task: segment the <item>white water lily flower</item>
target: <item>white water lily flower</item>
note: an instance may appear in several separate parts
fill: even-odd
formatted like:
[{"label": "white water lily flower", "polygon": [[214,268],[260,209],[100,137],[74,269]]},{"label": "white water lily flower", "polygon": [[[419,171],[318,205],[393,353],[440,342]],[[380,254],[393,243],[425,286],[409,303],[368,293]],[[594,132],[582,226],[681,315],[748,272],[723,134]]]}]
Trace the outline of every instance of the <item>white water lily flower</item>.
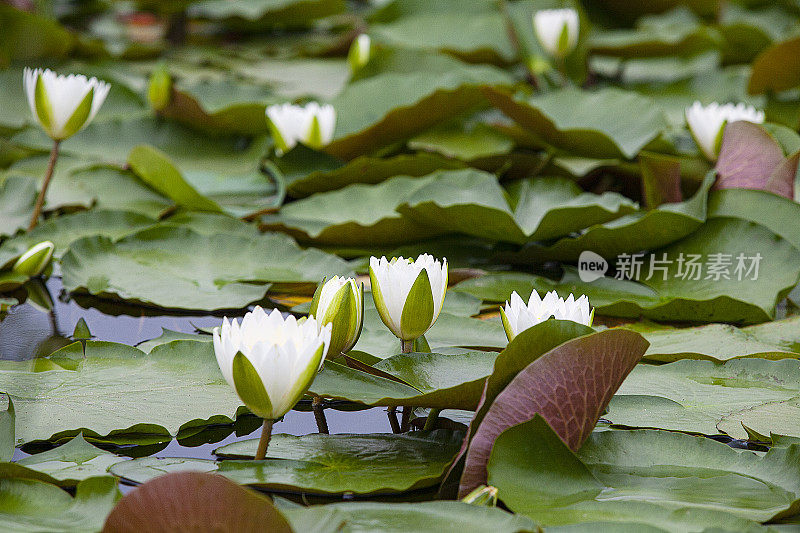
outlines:
[{"label": "white water lily flower", "polygon": [[571,293],[566,300],[559,297],[555,291],[548,292],[542,300],[536,290],[533,290],[527,305],[517,293],[513,292],[510,299],[500,311],[504,328],[509,342],[521,332],[552,317],[561,320],[570,320],[590,327],[593,321],[594,310],[590,308],[588,298],[583,294],[576,300]]},{"label": "white water lily flower", "polygon": [[255,414],[267,420],[276,420],[290,410],[303,396],[321,367],[330,342],[331,326],[327,325],[320,329],[313,318],[298,321],[292,315],[284,319],[280,311],[274,309],[269,315],[258,305],[254,310],[246,314],[240,324],[235,320],[229,321],[225,318],[221,327],[213,328],[213,343],[217,361],[225,379],[235,390],[246,406]]},{"label": "white water lily flower", "polygon": [[277,147],[283,153],[289,151],[299,142],[313,148],[320,148],[330,143],[333,138],[336,119],[335,109],[330,105],[320,105],[314,101],[303,106],[288,104],[271,105],[266,108],[267,121]]},{"label": "white water lily flower", "polygon": [[110,85],[93,77],[88,79],[81,74],[59,75],[50,70],[24,68],[23,85],[30,108],[34,116],[49,136],[56,141],[63,140],[75,134],[92,121],[108,95]]},{"label": "white water lily flower", "polygon": [[695,101],[692,105],[685,110],[685,116],[690,131],[697,145],[708,160],[714,162],[718,157],[725,126],[729,123],[737,121],[745,121],[762,124],[765,118],[764,112],[742,103],[721,105],[715,102],[704,107],[699,101]]},{"label": "white water lily flower", "polygon": [[25,275],[31,277],[39,275],[48,265],[52,257],[55,246],[51,241],[42,241],[29,249],[19,257],[12,267],[13,272]]},{"label": "white water lily flower", "polygon": [[358,340],[360,336],[363,324],[363,284],[358,284],[355,279],[335,276],[319,285],[313,297],[309,315],[315,317],[320,328],[329,324],[332,328],[330,345],[327,354],[328,358],[336,357],[351,350]]},{"label": "white water lily flower", "polygon": [[423,335],[435,322],[442,308],[448,281],[447,259],[439,261],[429,254],[422,254],[415,261],[401,257],[388,260],[384,257],[370,257],[370,269],[371,290],[376,307],[383,322],[397,337],[404,341],[414,340]]},{"label": "white water lily flower", "polygon": [[555,58],[563,58],[573,51],[577,45],[580,29],[578,12],[573,9],[550,9],[537,11],[533,16],[533,26],[538,39],[541,45],[548,54]]},{"label": "white water lily flower", "polygon": [[352,71],[354,72],[363,67],[369,62],[371,49],[371,38],[366,34],[361,34],[352,42],[348,55],[348,62]]}]

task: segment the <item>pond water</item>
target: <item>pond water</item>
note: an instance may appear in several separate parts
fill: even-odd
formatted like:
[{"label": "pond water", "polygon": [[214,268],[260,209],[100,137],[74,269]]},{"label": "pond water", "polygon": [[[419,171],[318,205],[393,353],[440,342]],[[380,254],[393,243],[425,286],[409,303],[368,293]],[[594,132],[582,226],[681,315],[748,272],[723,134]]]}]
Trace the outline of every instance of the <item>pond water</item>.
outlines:
[{"label": "pond water", "polygon": [[[185,333],[195,333],[198,327],[212,327],[221,323],[221,317],[206,314],[154,315],[153,310],[126,305],[122,307],[100,301],[101,307],[119,315],[107,314],[94,307],[83,307],[64,292],[60,277],[51,277],[45,285],[53,304],[49,311],[29,300],[13,308],[0,323],[0,359],[23,360],[38,356],[44,356],[73,341],[68,339],[80,318],[84,319],[95,339],[134,345],[161,336],[162,328]],[[330,433],[367,433],[392,431],[384,408],[377,408],[360,411],[325,410]],[[186,446],[174,440],[153,455],[157,457],[184,457],[212,459],[214,449],[236,441],[257,438],[261,428],[244,435],[232,434],[214,443]],[[318,432],[314,416],[310,411],[291,411],[275,427],[274,432],[301,435]],[[20,450],[15,451],[14,461],[28,455]]]}]

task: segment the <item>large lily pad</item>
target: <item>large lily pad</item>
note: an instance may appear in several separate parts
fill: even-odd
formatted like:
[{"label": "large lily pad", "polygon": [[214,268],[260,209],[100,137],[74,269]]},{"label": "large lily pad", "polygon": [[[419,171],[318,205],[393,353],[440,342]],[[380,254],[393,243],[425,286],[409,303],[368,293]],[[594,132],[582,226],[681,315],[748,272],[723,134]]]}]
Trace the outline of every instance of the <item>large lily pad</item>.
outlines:
[{"label": "large lily pad", "polygon": [[481,92],[481,87],[496,85],[507,86],[513,82],[505,72],[492,67],[463,65],[446,72],[386,73],[357,81],[348,86],[333,102],[338,117],[334,140],[325,150],[331,154],[344,159],[352,159],[360,155],[367,155],[382,147],[408,138],[457,114],[486,105],[486,101]]},{"label": "large lily pad", "polygon": [[205,420],[216,415],[227,415],[230,422],[242,402],[224,380],[209,345],[192,342],[176,342],[158,347],[146,354],[135,348],[115,343],[86,341],[85,355],[81,343],[74,343],[56,352],[49,358],[22,362],[0,361],[0,388],[12,398],[17,412],[16,430],[16,444],[77,434],[82,429],[85,438],[96,441],[113,433],[118,436],[126,432],[133,437],[151,435],[167,440],[183,426],[198,419]]},{"label": "large lily pad", "polygon": [[59,217],[51,218],[39,224],[33,231],[20,235],[5,242],[0,247],[0,267],[26,251],[32,246],[42,241],[49,240],[55,244],[54,257],[61,257],[66,253],[70,244],[81,238],[94,235],[101,235],[115,241],[126,235],[133,233],[153,224],[156,220],[137,214],[117,211],[93,210]]},{"label": "large lily pad", "polygon": [[636,156],[641,149],[658,137],[666,125],[665,118],[649,99],[630,92],[613,89],[605,89],[592,93],[571,89],[566,89],[525,100],[520,100],[505,92],[489,88],[486,93],[491,102],[547,145],[575,154],[600,158],[619,158],[630,159]]},{"label": "large lily pad", "polygon": [[[603,277],[593,281],[582,281],[574,268],[566,268],[561,280],[555,281],[540,276],[518,273],[495,273],[462,282],[455,289],[495,302],[506,301],[514,290],[524,297],[534,289],[541,293],[555,290],[565,297],[570,293],[587,295],[599,314],[622,317],[645,317],[657,320],[708,322],[717,321],[749,324],[774,319],[776,306],[797,282],[799,254],[796,248],[788,241],[757,224],[739,219],[716,217],[686,238],[658,252],[639,256],[642,263],[638,283],[631,280]],[[685,267],[679,276],[681,253],[685,261],[689,254],[700,255],[700,273],[687,274]],[[705,263],[713,261],[712,254],[720,254],[723,275],[718,279]],[[747,271],[753,262],[758,262],[758,272]],[[665,267],[667,271],[649,270],[651,264],[655,267]],[[744,269],[737,270],[741,253]],[[618,258],[617,267],[622,264]]]},{"label": "large lily pad", "polygon": [[276,502],[279,508],[297,531],[310,531],[309,523],[321,528],[330,525],[335,528],[344,525],[355,531],[367,531],[376,527],[387,533],[401,533],[412,530],[421,533],[439,533],[444,530],[455,529],[463,533],[481,533],[488,531],[499,533],[516,533],[520,531],[535,531],[537,526],[527,517],[516,515],[491,507],[472,505],[455,501],[439,501],[407,503],[352,502],[306,507],[291,504],[284,500]]},{"label": "large lily pad", "polygon": [[246,489],[221,477],[197,472],[182,472],[161,477],[126,495],[108,517],[103,531],[117,531],[127,533],[138,531],[186,531],[199,530],[232,531],[251,533],[264,529],[278,533],[291,533],[291,528],[284,517],[274,507],[269,499]]},{"label": "large lily pad", "polygon": [[326,276],[345,273],[349,270],[342,260],[317,250],[302,251],[291,239],[281,235],[269,234],[253,238],[223,234],[208,236],[198,234],[186,228],[162,226],[134,234],[114,243],[103,237],[86,238],[74,243],[62,260],[64,286],[71,291],[81,290],[94,295],[111,295],[167,308],[208,309],[239,308],[264,297],[270,282],[316,282]]},{"label": "large lily pad", "polygon": [[353,185],[340,190],[312,196],[284,206],[279,214],[262,218],[266,228],[285,230],[300,240],[339,245],[388,244],[424,238],[443,233],[464,234],[480,238],[521,244],[531,240],[564,236],[574,231],[617,218],[636,209],[635,204],[618,194],[610,193],[599,195],[583,192],[569,180],[558,178],[538,178],[514,184],[510,197],[493,174],[474,169],[438,171],[418,178],[395,177],[373,186]]},{"label": "large lily pad", "polygon": [[106,517],[111,511],[119,497],[116,481],[110,476],[88,478],[78,484],[74,497],[57,486],[40,481],[25,479],[0,479],[0,491],[5,497],[0,500],[0,527],[7,531],[20,532],[33,531],[67,531],[71,532],[90,531],[99,531],[103,526]]},{"label": "large lily pad", "polygon": [[[741,424],[745,417],[760,435],[776,434],[793,435],[797,429],[785,411],[779,410],[769,414],[766,406],[795,401],[800,397],[800,368],[796,359],[773,360],[746,358],[731,360],[721,364],[699,360],[682,360],[662,366],[640,365],[632,372],[610,404],[606,419],[617,425],[633,427],[650,427],[695,433],[712,434],[726,433],[736,438],[747,438],[747,433]],[[755,410],[765,411],[760,416],[752,419],[747,416]]]},{"label": "large lily pad", "polygon": [[[489,464],[490,482],[498,487],[499,496],[512,510],[527,515],[541,524],[553,526],[589,522],[612,522],[647,524],[673,531],[700,531],[713,528],[721,528],[740,531],[757,530],[757,523],[792,513],[798,502],[798,478],[786,471],[796,471],[797,450],[776,449],[762,457],[750,452],[738,452],[720,443],[696,437],[665,432],[645,431],[595,433],[576,455],[570,452],[541,418],[510,428],[497,439]],[[727,490],[717,490],[722,483]]]},{"label": "large lily pad", "polygon": [[488,377],[493,394],[498,393],[518,371],[547,350],[579,335],[591,332],[590,328],[572,322],[562,321],[548,321],[521,334],[498,355],[486,352],[466,352],[399,355],[377,362],[376,369],[398,379],[394,381],[327,361],[323,371],[318,374],[310,390],[314,393],[324,397],[354,401],[370,405],[402,405],[473,410],[479,406],[484,385]]},{"label": "large lily pad", "polygon": [[576,236],[565,237],[548,246],[530,245],[510,259],[517,261],[532,261],[555,260],[575,262],[583,251],[590,250],[608,259],[612,259],[623,253],[633,253],[660,248],[687,236],[706,220],[708,193],[715,180],[713,174],[709,174],[694,195],[684,202],[663,204],[649,211],[641,211],[617,218],[604,224],[599,224],[588,228]]},{"label": "large lily pad", "polygon": [[[432,432],[412,433],[403,435],[385,434],[362,435],[348,434],[327,435],[313,434],[300,437],[281,434],[272,437],[266,461],[248,461],[226,460],[220,463],[217,472],[239,483],[277,490],[299,491],[320,494],[338,494],[349,492],[364,494],[397,493],[431,486],[437,483],[461,445],[462,433],[439,430]],[[259,439],[236,442],[216,450],[217,455],[234,458],[246,458],[255,455]]]},{"label": "large lily pad", "polygon": [[783,320],[740,328],[725,324],[718,324],[689,328],[677,328],[644,324],[634,324],[627,326],[641,333],[651,343],[643,359],[655,362],[670,362],[682,359],[705,359],[717,362],[746,357],[755,357],[769,359],[800,358],[800,337],[797,333],[800,322],[796,316]]}]

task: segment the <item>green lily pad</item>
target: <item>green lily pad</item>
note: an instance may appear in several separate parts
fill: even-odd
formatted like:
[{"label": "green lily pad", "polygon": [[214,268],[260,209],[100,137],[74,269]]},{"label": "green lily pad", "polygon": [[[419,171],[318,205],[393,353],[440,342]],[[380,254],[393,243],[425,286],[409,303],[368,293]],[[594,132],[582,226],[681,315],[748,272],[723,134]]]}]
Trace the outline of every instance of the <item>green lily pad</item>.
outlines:
[{"label": "green lily pad", "polygon": [[649,143],[658,137],[666,126],[666,120],[658,108],[647,98],[631,92],[610,88],[591,93],[573,89],[565,89],[524,100],[517,99],[507,92],[495,89],[487,89],[486,93],[491,102],[523,127],[548,145],[574,154],[602,158],[617,158],[632,159]]},{"label": "green lily pad", "polygon": [[337,113],[337,123],[333,142],[326,147],[325,151],[339,158],[349,160],[361,155],[367,155],[384,146],[407,139],[451,117],[487,105],[480,88],[494,85],[507,86],[513,82],[506,73],[493,67],[485,66],[462,65],[445,72],[385,73],[353,82],[331,102]]},{"label": "green lily pad", "polygon": [[154,224],[155,220],[145,216],[133,213],[117,211],[93,210],[48,219],[42,222],[32,231],[5,241],[0,247],[0,267],[20,255],[36,244],[43,241],[50,241],[55,244],[54,257],[59,258],[66,253],[70,244],[75,241],[87,236],[100,235],[116,240]]},{"label": "green lily pad", "polygon": [[95,295],[113,295],[120,298],[143,302],[167,308],[200,309],[218,309],[239,308],[265,297],[270,282],[314,283],[326,276],[347,273],[349,269],[342,260],[318,250],[302,250],[290,239],[282,235],[268,234],[255,237],[224,234],[204,236],[182,227],[160,226],[134,234],[114,243],[104,237],[89,237],[73,243],[69,251],[62,259],[64,286],[71,291],[79,290]]},{"label": "green lily pad", "polygon": [[[630,375],[611,402],[604,418],[616,425],[634,427],[649,427],[704,434],[726,433],[736,438],[747,438],[747,434],[740,422],[757,408],[767,411],[767,405],[792,401],[800,397],[800,370],[795,359],[774,361],[752,358],[730,360],[721,364],[702,360],[682,360],[660,366],[640,365]],[[794,424],[779,413],[772,417],[766,411],[757,424],[759,434],[792,435],[789,430],[794,428]]]},{"label": "green lily pad", "polygon": [[639,332],[650,342],[650,346],[644,356],[644,360],[656,362],[671,362],[681,359],[704,359],[719,362],[747,357],[754,357],[774,360],[788,358],[800,359],[800,335],[795,334],[800,321],[796,316],[788,319],[740,328],[725,324],[713,324],[690,328],[675,328],[641,323],[625,326]]},{"label": "green lily pad", "polygon": [[615,193],[599,195],[581,192],[577,186],[563,178],[538,178],[521,182],[513,186],[510,196],[491,173],[469,168],[438,171],[422,177],[395,177],[376,185],[352,185],[337,191],[319,194],[285,205],[279,214],[267,216],[262,219],[265,228],[286,231],[301,240],[334,245],[390,244],[429,237],[443,233],[463,234],[486,239],[517,243],[568,235],[573,231],[617,218],[637,209],[634,203]]},{"label": "green lily pad", "polygon": [[265,110],[267,105],[278,101],[272,90],[262,84],[253,84],[239,80],[235,82],[228,78],[212,79],[199,77],[192,80],[179,79],[172,84],[166,105],[162,106],[158,105],[156,110],[159,115],[211,134],[234,134],[251,135],[262,134],[266,132]]},{"label": "green lily pad", "polygon": [[487,531],[498,533],[515,533],[521,531],[535,531],[537,526],[527,517],[512,514],[497,508],[472,505],[454,501],[438,501],[407,503],[351,502],[307,507],[291,505],[283,500],[275,503],[297,531],[311,531],[309,523],[321,528],[330,525],[335,528],[343,524],[355,531],[367,531],[376,527],[387,533],[401,533],[413,530],[422,533],[437,533],[450,529],[457,530],[463,533],[481,533]]},{"label": "green lily pad", "polygon": [[[796,285],[800,270],[796,266],[800,260],[797,250],[791,243],[758,224],[738,219],[718,217],[710,220],[697,231],[684,239],[651,255],[642,255],[641,282],[605,277],[589,282],[582,281],[576,269],[567,266],[561,280],[555,281],[540,276],[518,273],[495,273],[462,282],[454,290],[468,293],[493,302],[506,301],[515,289],[523,298],[535,289],[541,293],[555,290],[564,297],[570,293],[587,295],[599,315],[623,317],[645,317],[657,320],[708,322],[715,321],[748,324],[774,319],[776,305]],[[680,255],[700,254],[701,272],[697,280],[697,273],[678,275]],[[727,278],[708,273],[704,261],[713,261],[710,255],[720,253],[722,271],[729,258]],[[743,254],[745,271],[754,261],[759,263],[759,275],[736,270],[739,254]],[[665,267],[667,271],[648,270],[650,265]],[[761,254],[761,260],[748,258]],[[665,263],[651,263],[654,259]]]},{"label": "green lily pad", "polygon": [[14,454],[15,448],[15,413],[13,405],[13,401],[9,401],[8,407],[5,411],[0,411],[0,462],[10,461]]},{"label": "green lily pad", "polygon": [[[376,184],[398,175],[415,177],[427,175],[437,170],[463,168],[463,162],[447,159],[436,154],[418,153],[416,154],[403,154],[386,158],[378,158],[366,156],[358,157],[343,165],[338,163],[331,169],[319,168],[319,162],[313,167],[295,170],[286,176],[288,193],[295,198],[303,198],[316,193],[336,190],[356,183],[367,184]],[[300,148],[296,147],[277,163],[283,167],[284,161]],[[307,162],[308,154],[304,153],[302,159]]]},{"label": "green lily pad", "polygon": [[[514,511],[521,513],[546,526],[601,522],[647,524],[673,531],[699,531],[715,528],[743,531],[757,530],[757,523],[792,513],[798,502],[798,476],[786,472],[795,470],[796,450],[776,449],[761,457],[751,452],[740,452],[708,439],[666,432],[648,431],[595,432],[576,455],[571,453],[541,418],[508,429],[497,439],[489,464],[490,482],[497,486],[499,498]],[[726,491],[717,490],[724,484]]]},{"label": "green lily pad", "polygon": [[464,18],[463,7],[458,5],[424,6],[387,23],[373,25],[369,30],[377,41],[402,48],[444,51],[465,59],[499,63],[511,62],[517,54],[508,35],[504,18],[501,12],[489,3],[482,3],[486,9],[472,13]]},{"label": "green lily pad", "polygon": [[[263,24],[278,25],[301,26],[306,25],[317,18],[333,15],[344,10],[344,0],[266,0],[250,1],[205,0],[191,4],[191,16],[214,20],[233,18],[240,19],[242,23],[252,23],[258,28],[263,28]],[[244,24],[245,29],[249,25]]]},{"label": "green lily pad", "polygon": [[164,475],[177,472],[215,472],[218,468],[218,462],[206,459],[179,457],[154,457],[150,456],[119,462],[110,467],[108,471],[115,476],[119,477],[131,483],[142,484]]},{"label": "green lily pad", "polygon": [[74,497],[59,487],[41,481],[26,479],[0,479],[0,492],[8,497],[0,498],[0,527],[7,531],[68,531],[72,532],[87,531],[98,531],[102,529],[106,518],[120,496],[115,479],[109,476],[91,478],[81,481],[77,486]]},{"label": "green lily pad", "polygon": [[130,346],[98,341],[86,341],[85,353],[80,342],[72,344],[56,352],[48,358],[31,361],[0,361],[0,388],[13,399],[16,410],[16,444],[22,444],[37,440],[47,440],[56,435],[63,439],[83,431],[84,438],[91,440],[112,440],[128,442],[157,437],[162,441],[177,433],[181,427],[219,415],[227,415],[226,421],[230,423],[241,403],[236,394],[224,381],[210,345],[191,342],[175,342],[155,348],[148,354]]},{"label": "green lily pad", "polygon": [[761,191],[749,189],[726,189],[712,192],[709,196],[708,211],[708,218],[725,217],[732,217],[750,221],[760,224],[785,239],[800,250],[800,227],[784,222],[800,215],[800,205],[792,200],[767,191]]},{"label": "green lily pad", "polygon": [[563,238],[548,246],[530,245],[512,258],[516,261],[534,261],[555,260],[575,262],[583,251],[590,250],[608,259],[612,259],[623,253],[634,253],[649,249],[657,249],[681,239],[700,227],[706,218],[708,193],[714,182],[714,176],[710,173],[694,195],[684,202],[663,204],[649,211],[641,211],[617,218],[609,222],[589,227],[578,235]]},{"label": "green lily pad", "polygon": [[20,176],[9,176],[0,181],[0,236],[14,235],[18,230],[26,228],[31,216],[37,193],[35,180]]},{"label": "green lily pad", "polygon": [[[432,408],[473,410],[479,406],[484,385],[488,377],[492,384],[502,383],[504,387],[514,374],[543,352],[576,336],[592,332],[590,328],[569,321],[548,321],[532,328],[498,355],[487,352],[464,352],[399,355],[378,362],[374,368],[397,378],[398,382],[328,361],[323,371],[318,374],[309,391],[323,397],[348,400],[370,405],[407,405]],[[521,368],[520,361],[527,361]]]},{"label": "green lily pad", "polygon": [[73,486],[85,479],[93,477],[106,475],[110,466],[125,460],[109,452],[100,449],[86,442],[82,436],[78,435],[73,439],[54,449],[20,459],[16,464],[44,474],[57,482],[61,486]]},{"label": "green lily pad", "polygon": [[[265,461],[247,461],[227,460],[220,462],[217,472],[239,483],[275,490],[286,490],[320,494],[356,493],[362,495],[396,493],[433,486],[438,482],[461,444],[462,433],[438,430],[432,432],[401,434],[374,434],[368,435],[340,434],[334,435],[314,434],[298,437],[283,434],[273,435]],[[249,457],[255,455],[258,439],[232,443],[216,450],[216,454],[225,457]],[[370,475],[363,475],[368,468]]]}]

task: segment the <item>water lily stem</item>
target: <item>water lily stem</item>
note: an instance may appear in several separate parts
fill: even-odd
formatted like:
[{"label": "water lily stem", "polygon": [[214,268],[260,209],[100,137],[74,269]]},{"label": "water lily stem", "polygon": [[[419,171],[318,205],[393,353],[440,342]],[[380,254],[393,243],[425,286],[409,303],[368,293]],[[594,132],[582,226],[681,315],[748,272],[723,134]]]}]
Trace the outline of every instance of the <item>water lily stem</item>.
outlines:
[{"label": "water lily stem", "polygon": [[312,410],[314,414],[315,418],[317,424],[318,432],[324,434],[329,434],[329,430],[324,410],[324,400],[319,396],[314,396],[312,399]]},{"label": "water lily stem", "polygon": [[[400,432],[405,432],[409,431],[412,411],[412,408],[409,406],[403,406],[403,412],[400,427]],[[401,340],[401,352],[404,354],[412,353],[413,349],[414,341],[412,340]]]},{"label": "water lily stem", "polygon": [[258,448],[255,457],[256,460],[263,460],[266,456],[267,449],[271,438],[272,430],[275,420],[265,419],[264,420],[262,428],[262,433],[260,439]]},{"label": "water lily stem", "polygon": [[388,408],[387,413],[392,431],[394,434],[400,433],[400,426],[397,419],[396,412],[396,406],[392,406]]},{"label": "water lily stem", "polygon": [[51,150],[48,165],[42,186],[36,201],[28,229],[29,232],[37,226],[39,217],[43,206],[47,190],[51,181],[58,156],[58,152],[60,144],[60,140],[55,140]]},{"label": "water lily stem", "polygon": [[430,410],[423,429],[426,430],[431,430],[435,429],[439,414],[441,410],[435,408]]}]

